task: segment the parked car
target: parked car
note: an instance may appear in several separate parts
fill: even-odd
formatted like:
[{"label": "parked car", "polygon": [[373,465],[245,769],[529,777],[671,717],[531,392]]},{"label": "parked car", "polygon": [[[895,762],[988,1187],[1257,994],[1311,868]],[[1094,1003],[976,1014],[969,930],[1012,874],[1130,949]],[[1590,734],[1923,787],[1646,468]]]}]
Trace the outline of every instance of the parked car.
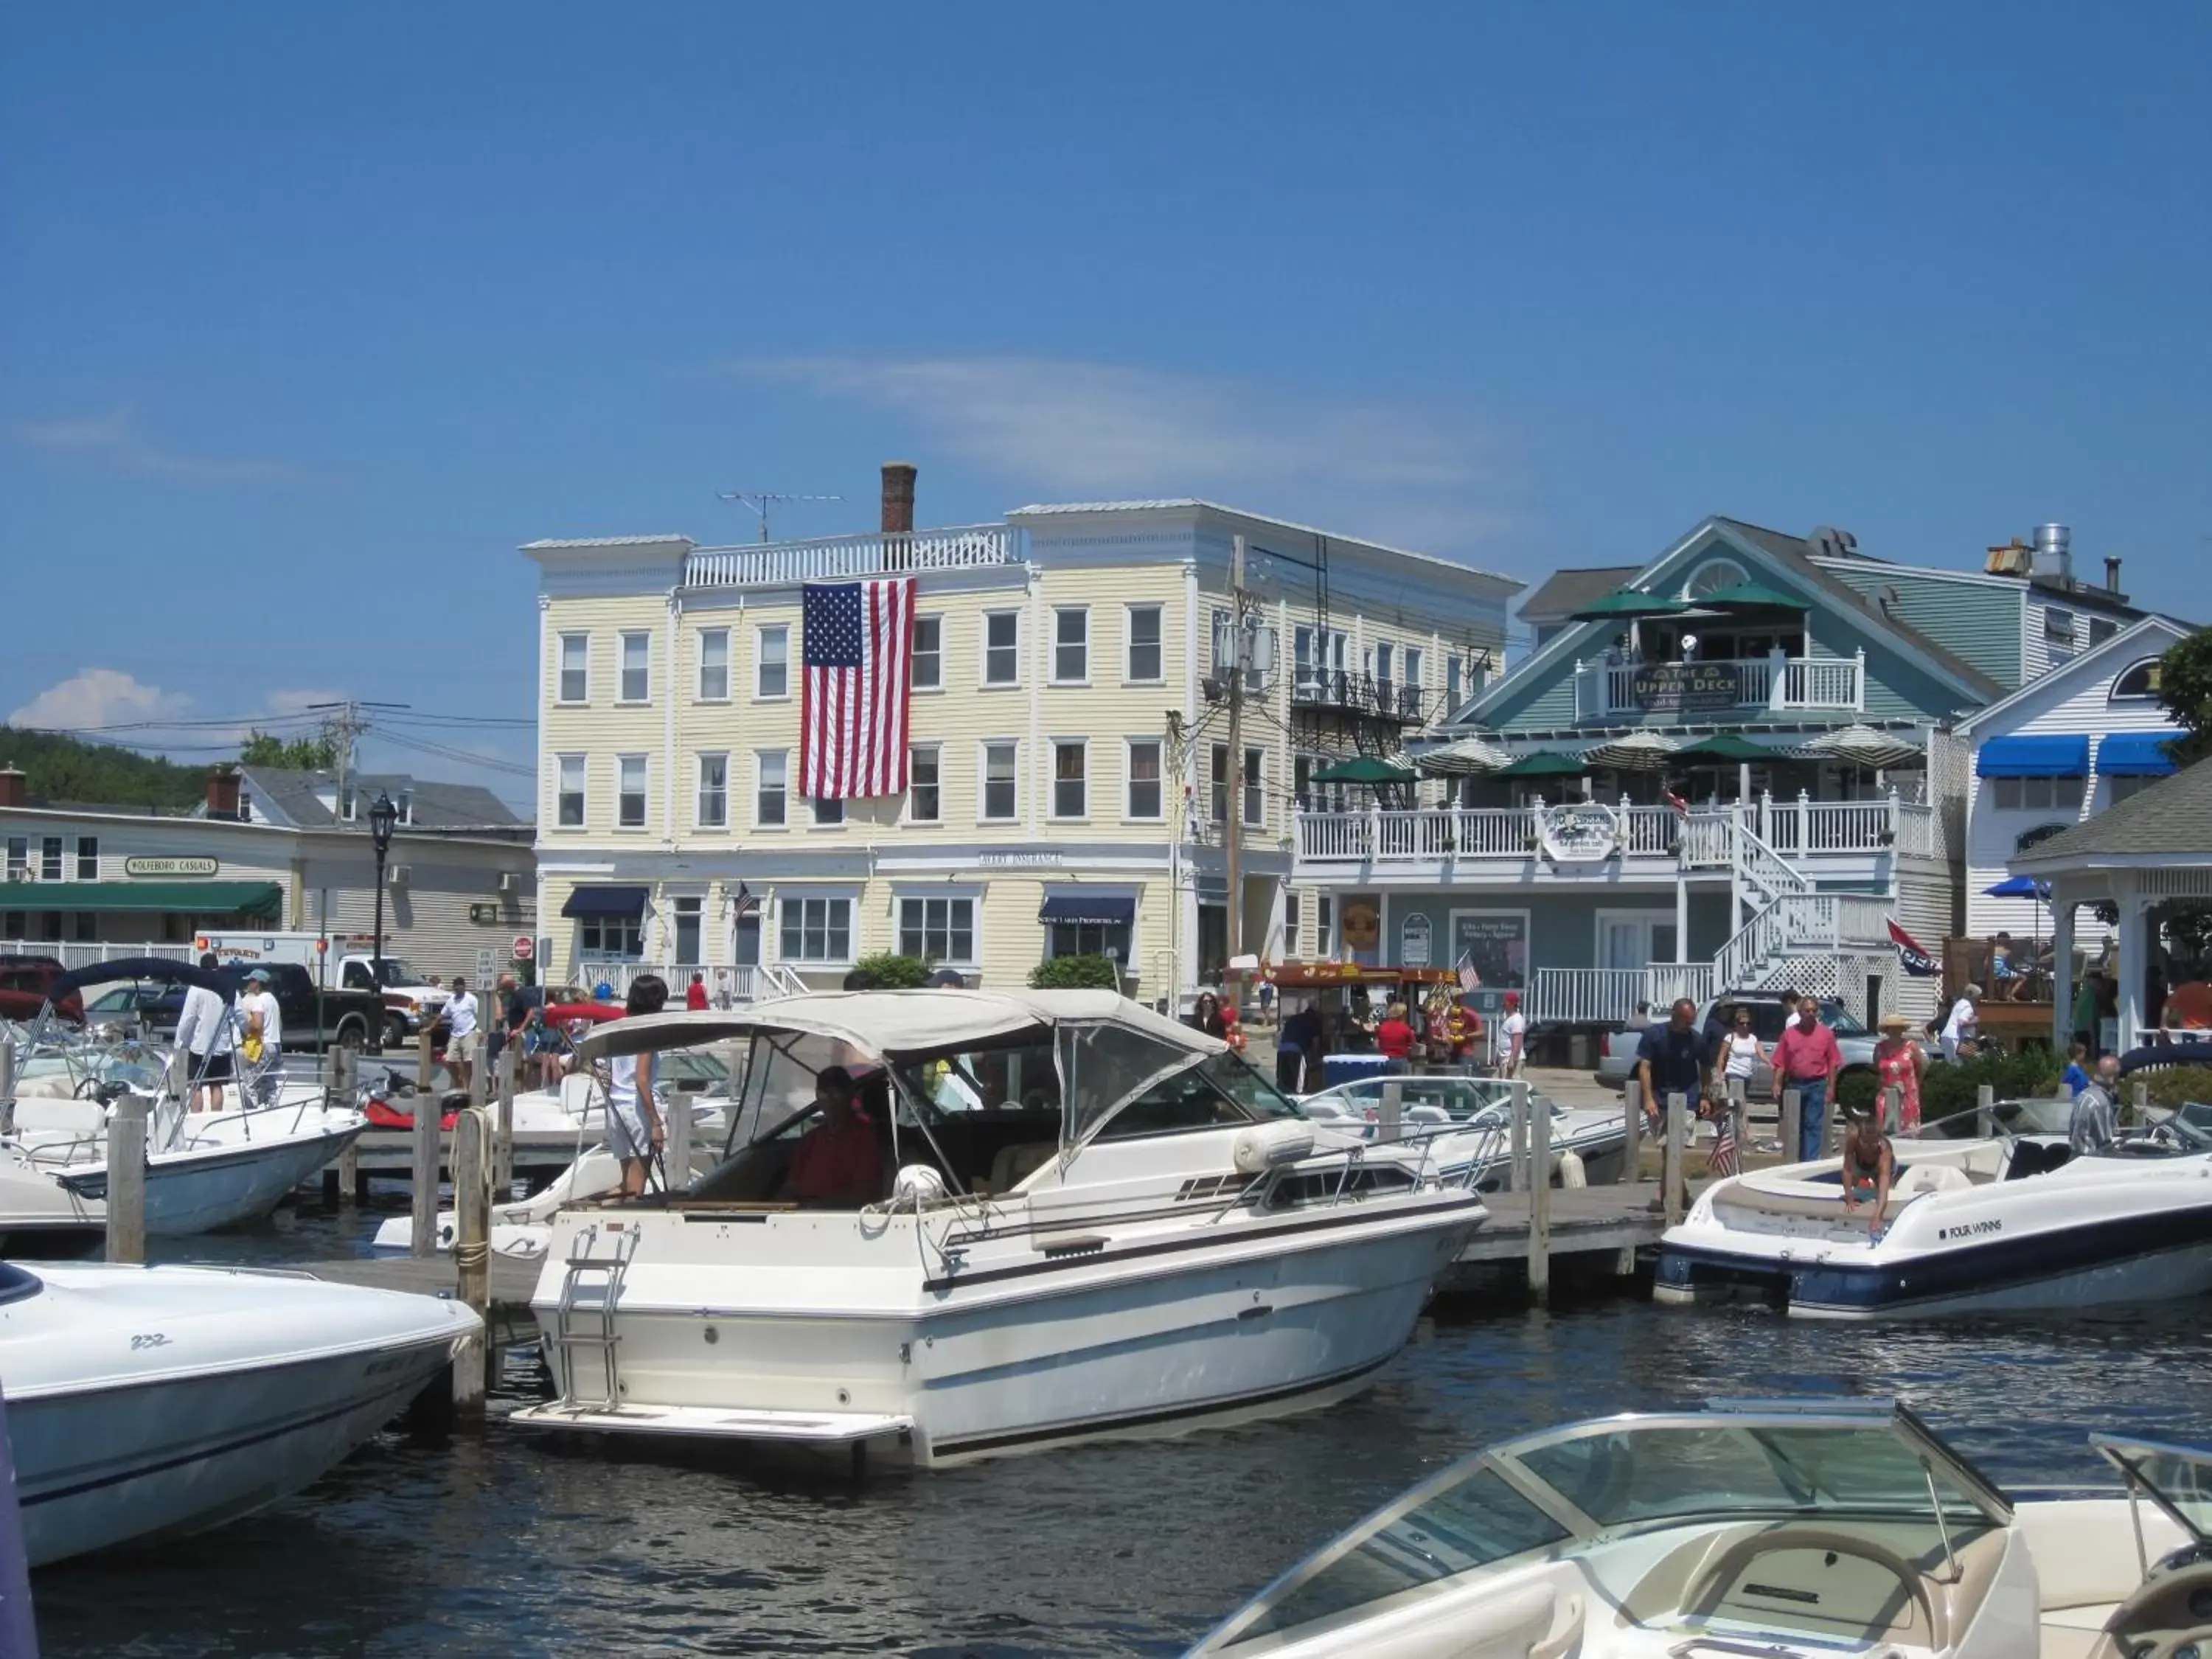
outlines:
[{"label": "parked car", "polygon": [[[328,988],[318,991],[313,975],[302,966],[287,963],[260,963],[252,970],[268,973],[283,1024],[283,1046],[288,1052],[319,1052],[331,1045],[363,1048],[371,1042],[385,1019],[383,1000],[375,993]],[[169,986],[140,1006],[139,1016],[149,1035],[165,1039],[174,1036],[182,1008],[182,988]],[[247,966],[234,963],[216,971],[230,985],[234,996],[243,993]]]},{"label": "parked car", "polygon": [[[1743,1006],[1750,1009],[1753,1033],[1769,1051],[1782,1035],[1788,1018],[1778,990],[1730,991],[1698,1006],[1698,1028],[1705,1030],[1717,1011],[1725,1029],[1732,1029],[1735,1008]],[[1843,1076],[1872,1072],[1876,1038],[1838,1000],[1821,1000],[1820,1020],[1834,1032],[1843,1060]],[[1634,1073],[1637,1050],[1644,1028],[1625,1027],[1607,1036],[1604,1053],[1595,1076],[1603,1086],[1622,1088]],[[1771,1097],[1773,1079],[1771,1069],[1763,1060],[1757,1067],[1746,1091],[1753,1099]],[[1664,1023],[1665,1012],[1660,1010],[1655,1023]]]},{"label": "parked car", "polygon": [[[48,986],[66,971],[63,963],[53,957],[12,954],[0,956],[0,1018],[27,1022],[35,1018],[46,1003]],[[74,990],[68,992],[55,1011],[58,1018],[81,1023],[86,1012],[81,996]]]}]

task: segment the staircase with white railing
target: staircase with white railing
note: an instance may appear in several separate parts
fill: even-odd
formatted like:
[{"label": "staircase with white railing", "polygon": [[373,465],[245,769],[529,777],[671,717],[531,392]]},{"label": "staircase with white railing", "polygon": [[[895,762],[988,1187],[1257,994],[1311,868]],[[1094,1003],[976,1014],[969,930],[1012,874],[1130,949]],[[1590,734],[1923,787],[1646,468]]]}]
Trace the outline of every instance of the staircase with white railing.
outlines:
[{"label": "staircase with white railing", "polygon": [[1809,957],[1833,957],[1887,948],[1890,901],[1875,896],[1820,893],[1800,869],[1757,835],[1741,811],[1729,815],[1730,863],[1738,890],[1760,906],[1713,957],[1716,989],[1771,988]]}]

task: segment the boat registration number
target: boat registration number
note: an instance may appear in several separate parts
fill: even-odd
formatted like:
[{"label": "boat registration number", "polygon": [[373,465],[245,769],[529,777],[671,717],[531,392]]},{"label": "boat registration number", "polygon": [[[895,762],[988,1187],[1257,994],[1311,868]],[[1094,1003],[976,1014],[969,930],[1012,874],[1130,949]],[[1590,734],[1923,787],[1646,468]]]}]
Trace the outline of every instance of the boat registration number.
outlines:
[{"label": "boat registration number", "polygon": [[1939,1242],[1996,1234],[2002,1231],[2002,1222],[1997,1218],[1990,1218],[1939,1229],[1938,1234]]},{"label": "boat registration number", "polygon": [[165,1334],[132,1334],[130,1346],[134,1352],[156,1348],[168,1345],[171,1340]]}]

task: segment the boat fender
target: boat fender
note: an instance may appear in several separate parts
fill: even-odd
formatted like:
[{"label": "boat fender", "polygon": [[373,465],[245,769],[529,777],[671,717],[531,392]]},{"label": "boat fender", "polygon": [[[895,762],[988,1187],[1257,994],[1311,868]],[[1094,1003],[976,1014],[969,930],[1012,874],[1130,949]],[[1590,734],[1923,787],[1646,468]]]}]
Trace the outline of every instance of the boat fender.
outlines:
[{"label": "boat fender", "polygon": [[1249,1126],[1239,1132],[1231,1146],[1234,1168],[1245,1176],[1256,1176],[1276,1165],[1296,1162],[1311,1154],[1315,1146],[1315,1131],[1310,1123],[1295,1120],[1280,1120]]},{"label": "boat fender", "polygon": [[914,1164],[900,1166],[895,1177],[890,1206],[895,1210],[909,1208],[918,1210],[924,1205],[944,1198],[947,1193],[944,1179],[938,1170],[928,1164]]},{"label": "boat fender", "polygon": [[1561,1187],[1581,1190],[1588,1186],[1585,1165],[1581,1157],[1571,1150],[1559,1153],[1557,1166]]}]

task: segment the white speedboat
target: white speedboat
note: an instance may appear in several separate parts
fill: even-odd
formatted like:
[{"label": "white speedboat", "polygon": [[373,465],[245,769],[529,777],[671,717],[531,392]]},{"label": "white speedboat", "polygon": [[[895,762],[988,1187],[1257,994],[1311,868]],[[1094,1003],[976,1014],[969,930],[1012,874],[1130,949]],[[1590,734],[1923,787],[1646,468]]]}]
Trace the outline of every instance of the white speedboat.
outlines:
[{"label": "white speedboat", "polygon": [[[620,1162],[601,1145],[589,1148],[544,1190],[520,1201],[493,1205],[489,1212],[489,1249],[495,1254],[526,1260],[543,1259],[551,1243],[553,1218],[562,1207],[617,1193],[621,1182]],[[380,1224],[371,1243],[376,1249],[398,1252],[412,1249],[412,1218],[403,1215],[389,1218]],[[458,1234],[455,1212],[444,1209],[436,1215],[435,1249],[441,1253],[453,1249]]]},{"label": "white speedboat", "polygon": [[[670,1014],[623,1020],[585,1039],[585,1058],[737,1041],[749,1047],[739,1104],[724,1161],[676,1198],[562,1209],[534,1298],[559,1399],[510,1419],[531,1426],[833,1445],[882,1443],[928,1465],[1103,1433],[1170,1431],[1203,1418],[1280,1411],[1363,1387],[1403,1346],[1431,1287],[1485,1212],[1471,1189],[1438,1182],[1425,1144],[1316,1151],[1314,1127],[1268,1081],[1221,1043],[1109,993],[928,990],[799,995],[731,1013]],[[869,1191],[839,1207],[786,1198],[791,1169],[817,1170],[833,1149],[840,1169]],[[858,1085],[859,1129],[843,1116],[808,1151],[829,1067],[844,1067]]]},{"label": "white speedboat", "polygon": [[[1425,1131],[1451,1124],[1464,1133],[1464,1139],[1438,1141],[1434,1158],[1447,1174],[1464,1173],[1472,1163],[1478,1190],[1491,1191],[1501,1186],[1510,1127],[1511,1081],[1444,1074],[1364,1078],[1301,1097],[1301,1108],[1318,1122],[1346,1121],[1369,1126],[1370,1139],[1382,1111],[1385,1088],[1395,1084],[1399,1091],[1402,1121]],[[1533,1087],[1527,1093],[1532,1109],[1548,1112],[1551,1180],[1559,1185],[1568,1168],[1578,1166],[1588,1184],[1607,1184],[1616,1180],[1626,1146],[1625,1115],[1613,1108],[1564,1108]]]},{"label": "white speedboat", "polygon": [[177,1267],[41,1266],[34,1271],[0,1263],[0,1373],[27,1553],[33,1565],[161,1535],[205,1529],[307,1486],[398,1414],[447,1364],[459,1340],[481,1334],[478,1317],[456,1302],[321,1283],[306,1277]]},{"label": "white speedboat", "polygon": [[0,1139],[0,1259],[23,1261],[68,1260],[98,1255],[105,1245],[106,1226],[104,1203],[70,1190],[50,1172],[39,1167],[18,1142]]},{"label": "white speedboat", "polygon": [[1293,1568],[1189,1651],[1188,1659],[2192,1659],[2212,1650],[2211,1454],[2110,1439],[2094,1443],[2126,1475],[2130,1495],[2014,1501],[1902,1408],[1838,1399],[1613,1418],[1557,1429],[1478,1451],[1414,1487]]},{"label": "white speedboat", "polygon": [[2212,1133],[2179,1114],[2092,1157],[2075,1158],[2066,1139],[2069,1102],[2023,1099],[1939,1121],[1893,1140],[1897,1171],[1879,1238],[1870,1236],[1869,1208],[1845,1209],[1839,1160],[1832,1158],[1751,1172],[1713,1183],[1662,1242],[1654,1297],[1673,1304],[1741,1298],[1764,1299],[1797,1316],[1857,1319],[2057,1308],[2197,1296],[2212,1288]]}]

